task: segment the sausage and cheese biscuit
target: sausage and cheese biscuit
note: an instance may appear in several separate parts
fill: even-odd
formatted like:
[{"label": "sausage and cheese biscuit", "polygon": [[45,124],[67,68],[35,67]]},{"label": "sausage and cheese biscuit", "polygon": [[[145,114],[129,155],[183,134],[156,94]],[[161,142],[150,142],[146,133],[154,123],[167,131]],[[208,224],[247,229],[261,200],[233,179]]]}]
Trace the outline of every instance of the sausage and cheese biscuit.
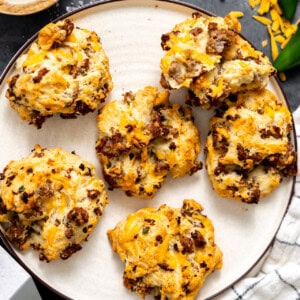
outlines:
[{"label": "sausage and cheese biscuit", "polygon": [[66,19],[55,23],[51,23],[47,25],[39,32],[37,41],[32,44],[27,52],[18,59],[16,67],[18,72],[7,80],[9,87],[5,95],[9,99],[11,107],[17,111],[23,119],[39,128],[41,127],[45,120],[55,114],[60,114],[64,118],[74,118],[78,115],[94,111],[100,103],[104,101],[107,95],[112,90],[112,82],[109,67],[109,61],[101,45],[99,36],[94,32],[74,26],[70,20]]},{"label": "sausage and cheese biscuit", "polygon": [[32,154],[18,161],[11,161],[5,168],[1,175],[0,188],[0,222],[8,239],[20,249],[34,248],[39,254],[40,260],[51,261],[59,258],[66,259],[81,248],[80,243],[88,237],[98,222],[105,206],[108,202],[103,181],[96,176],[94,166],[74,154],[66,152],[58,148],[43,149],[36,144]]},{"label": "sausage and cheese biscuit", "polygon": [[194,200],[184,200],[182,208],[173,208],[163,205],[157,209],[150,207],[142,209],[129,215],[126,220],[119,222],[114,229],[108,231],[108,236],[112,244],[113,249],[125,263],[125,268],[123,276],[123,281],[126,288],[135,292],[144,299],[147,294],[152,294],[157,299],[195,299],[207,276],[212,272],[222,267],[222,253],[214,241],[214,229],[210,220],[202,214],[203,207]]},{"label": "sausage and cheese biscuit", "polygon": [[292,129],[292,119],[288,108],[268,90],[238,93],[236,101],[227,101],[227,107],[220,108],[210,122],[210,132],[208,136],[205,150],[206,154],[206,166],[209,178],[213,187],[219,196],[238,200],[249,203],[257,203],[259,199],[268,195],[279,185],[282,180],[283,176],[296,176],[296,154],[290,140],[290,133]]},{"label": "sausage and cheese biscuit", "polygon": [[197,106],[202,106],[206,108],[217,105],[226,97],[230,94],[246,90],[250,90],[265,87],[270,76],[276,72],[272,66],[267,56],[256,50],[245,40],[240,36],[241,26],[234,14],[229,14],[224,17],[204,17],[199,14],[194,14],[193,18],[176,25],[171,32],[162,35],[162,47],[166,52],[161,61],[162,76],[161,81],[162,86],[169,89],[177,89],[186,86],[189,90],[189,96],[188,103]]},{"label": "sausage and cheese biscuit", "polygon": [[151,198],[160,187],[169,172],[174,178],[188,174],[192,174],[202,168],[202,164],[196,160],[200,150],[200,141],[199,132],[193,122],[192,112],[190,108],[178,104],[170,105],[169,100],[169,92],[159,92],[155,87],[147,87],[134,93],[126,92],[122,101],[115,100],[103,106],[98,117],[98,126],[99,132],[96,149],[100,161],[102,165],[104,177],[111,188],[122,188],[128,196],[135,196],[145,198]]}]

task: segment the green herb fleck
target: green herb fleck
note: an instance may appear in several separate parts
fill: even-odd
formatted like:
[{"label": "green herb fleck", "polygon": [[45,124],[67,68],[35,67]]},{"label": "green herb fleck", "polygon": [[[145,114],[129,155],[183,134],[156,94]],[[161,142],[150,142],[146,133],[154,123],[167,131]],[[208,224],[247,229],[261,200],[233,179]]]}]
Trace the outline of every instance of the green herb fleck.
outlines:
[{"label": "green herb fleck", "polygon": [[25,189],[23,185],[18,188],[18,193],[21,193],[25,191]]},{"label": "green herb fleck", "polygon": [[148,227],[144,227],[142,231],[143,234],[147,234],[148,233],[150,228]]}]

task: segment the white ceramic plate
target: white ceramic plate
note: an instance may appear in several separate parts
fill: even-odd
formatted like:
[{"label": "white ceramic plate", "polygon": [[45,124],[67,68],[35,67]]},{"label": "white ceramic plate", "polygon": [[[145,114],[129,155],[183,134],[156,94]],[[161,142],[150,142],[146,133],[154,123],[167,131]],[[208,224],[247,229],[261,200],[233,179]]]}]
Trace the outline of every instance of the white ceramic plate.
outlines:
[{"label": "white ceramic plate", "polygon": [[35,13],[43,10],[48,8],[56,3],[59,0],[6,0],[0,0],[0,13],[2,13],[12,15],[26,15]]},{"label": "white ceramic plate", "polygon": [[[174,180],[168,179],[152,201],[126,197],[122,191],[108,191],[110,203],[105,209],[103,217],[87,243],[83,243],[83,249],[66,261],[59,260],[49,263],[39,262],[37,254],[30,250],[21,252],[14,250],[15,254],[22,265],[49,286],[67,297],[75,299],[139,299],[135,294],[125,289],[122,283],[123,264],[112,250],[106,234],[107,230],[114,227],[117,222],[135,210],[147,206],[158,206],[164,203],[176,207],[180,207],[184,198],[192,198],[203,204],[206,213],[214,222],[216,242],[224,252],[224,265],[222,270],[214,272],[207,280],[199,295],[199,299],[212,297],[228,287],[247,273],[254,267],[267,251],[279,227],[288,206],[294,184],[293,179],[284,180],[280,187],[267,198],[260,201],[259,205],[248,205],[231,200],[218,198],[212,189],[204,169],[194,175]],[[175,24],[190,16],[197,9],[174,2],[129,0],[130,1],[115,1],[95,4],[68,15],[78,25],[95,31],[100,35],[103,46],[110,59],[111,71],[114,83],[114,88],[109,99],[121,99],[123,93],[129,90],[135,91],[147,85],[159,86],[160,74],[159,62],[163,54],[160,45],[161,34],[170,31]],[[0,110],[0,138],[1,142],[0,153],[0,171],[11,159],[19,159],[29,154],[34,145],[38,143],[45,147],[61,147],[69,151],[73,151],[97,166],[99,176],[103,177],[95,152],[95,142],[97,137],[96,120],[96,113],[82,116],[75,120],[63,120],[58,117],[48,119],[42,129],[38,130],[20,119],[16,112],[11,109],[5,97],[6,79],[13,72],[15,59],[29,46],[25,45],[12,61],[6,70],[0,86],[1,105]],[[208,130],[208,121],[213,113],[199,109],[194,109],[196,123],[200,130],[203,146]],[[286,101],[277,80],[272,77],[268,87],[280,98]],[[184,92],[173,92],[171,101],[184,102]]]}]

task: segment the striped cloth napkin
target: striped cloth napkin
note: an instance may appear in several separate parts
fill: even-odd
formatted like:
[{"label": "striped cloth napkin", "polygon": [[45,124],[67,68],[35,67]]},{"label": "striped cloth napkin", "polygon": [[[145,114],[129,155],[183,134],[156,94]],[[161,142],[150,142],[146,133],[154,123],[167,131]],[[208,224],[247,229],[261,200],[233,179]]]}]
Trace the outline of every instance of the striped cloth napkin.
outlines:
[{"label": "striped cloth napkin", "polygon": [[[300,172],[300,156],[298,156],[298,175],[296,179],[295,192],[286,215],[276,236],[273,246],[269,254],[256,277],[246,277],[219,296],[218,299],[227,300],[280,300],[300,300]],[[294,113],[294,119],[298,145],[300,145],[300,106]]]}]

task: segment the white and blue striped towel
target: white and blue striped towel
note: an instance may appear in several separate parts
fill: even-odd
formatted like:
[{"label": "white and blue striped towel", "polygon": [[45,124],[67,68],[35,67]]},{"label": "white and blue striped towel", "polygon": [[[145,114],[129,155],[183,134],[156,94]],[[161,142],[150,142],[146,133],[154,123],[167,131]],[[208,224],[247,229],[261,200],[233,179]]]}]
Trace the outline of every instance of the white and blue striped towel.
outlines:
[{"label": "white and blue striped towel", "polygon": [[[269,254],[256,277],[246,277],[229,289],[220,295],[220,299],[225,300],[288,300],[300,300],[300,176],[299,172],[300,168],[300,157],[298,153],[298,175],[296,179],[295,192],[286,215],[277,234],[272,248]],[[300,145],[300,106],[294,113],[294,118],[298,145]]]}]

